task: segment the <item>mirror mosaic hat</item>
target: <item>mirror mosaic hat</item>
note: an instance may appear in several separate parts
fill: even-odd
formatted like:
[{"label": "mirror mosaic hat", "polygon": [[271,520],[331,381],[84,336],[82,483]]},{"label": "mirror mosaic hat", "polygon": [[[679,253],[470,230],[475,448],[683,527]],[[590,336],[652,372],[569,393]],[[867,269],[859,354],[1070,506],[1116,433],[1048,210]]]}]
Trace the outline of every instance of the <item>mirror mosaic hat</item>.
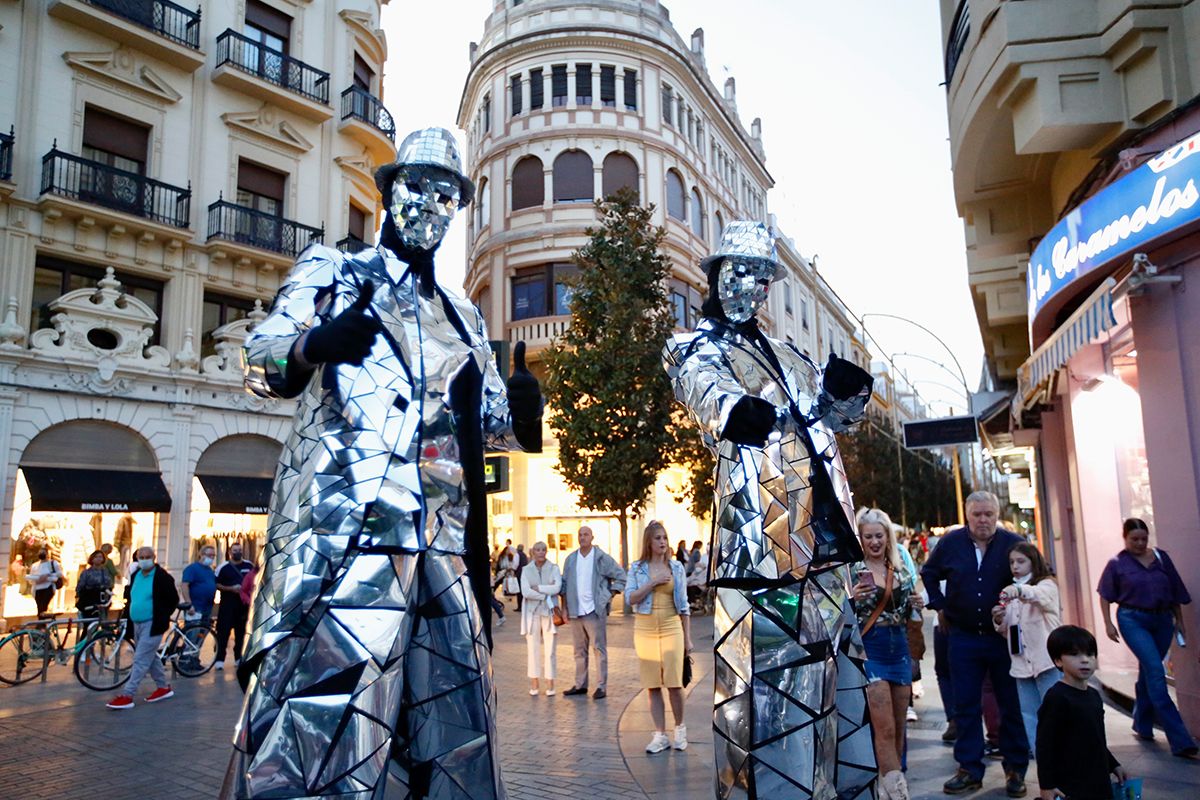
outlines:
[{"label": "mirror mosaic hat", "polygon": [[375,181],[378,188],[386,197],[391,185],[400,169],[407,166],[426,166],[435,167],[451,173],[457,178],[461,188],[460,206],[465,206],[473,201],[475,194],[475,185],[462,171],[462,162],[455,139],[448,130],[438,127],[419,129],[407,135],[400,145],[394,162],[380,167],[375,174]]},{"label": "mirror mosaic hat", "polygon": [[774,235],[764,223],[741,220],[729,222],[724,229],[717,251],[700,262],[701,269],[707,274],[713,267],[718,265],[726,258],[736,258],[766,261],[776,266],[772,281],[778,281],[786,275],[786,270],[779,261]]}]

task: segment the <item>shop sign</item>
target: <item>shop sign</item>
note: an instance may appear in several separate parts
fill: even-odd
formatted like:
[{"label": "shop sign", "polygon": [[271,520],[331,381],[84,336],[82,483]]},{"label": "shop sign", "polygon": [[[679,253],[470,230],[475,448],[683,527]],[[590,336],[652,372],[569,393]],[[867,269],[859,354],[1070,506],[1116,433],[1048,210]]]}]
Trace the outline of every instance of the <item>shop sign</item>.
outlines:
[{"label": "shop sign", "polygon": [[934,448],[976,443],[978,439],[978,419],[973,415],[966,415],[903,423],[904,446],[909,449]]},{"label": "shop sign", "polygon": [[129,505],[125,503],[87,502],[80,502],[80,511],[103,512],[121,511],[122,512],[130,511]]},{"label": "shop sign", "polygon": [[1131,254],[1158,238],[1200,220],[1200,132],[1166,150],[1082,203],[1049,231],[1032,254],[1027,277],[1028,317],[1031,332],[1035,320],[1051,300],[1064,289],[1104,265]]}]

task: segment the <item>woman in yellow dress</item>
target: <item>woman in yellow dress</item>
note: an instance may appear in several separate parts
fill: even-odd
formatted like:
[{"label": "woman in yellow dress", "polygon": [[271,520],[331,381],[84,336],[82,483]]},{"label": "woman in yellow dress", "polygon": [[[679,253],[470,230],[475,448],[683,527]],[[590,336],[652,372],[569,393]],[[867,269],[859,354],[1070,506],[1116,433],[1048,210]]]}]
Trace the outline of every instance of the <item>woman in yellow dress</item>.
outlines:
[{"label": "woman in yellow dress", "polygon": [[[659,753],[671,747],[682,751],[688,746],[684,721],[683,671],[685,658],[692,650],[689,606],[686,594],[686,574],[682,563],[672,557],[667,532],[661,522],[653,521],[645,528],[641,558],[631,565],[624,599],[635,611],[634,639],[642,686],[648,690],[655,733],[646,748],[647,753]],[[675,724],[674,742],[668,741],[665,731],[664,687],[668,692]]]}]

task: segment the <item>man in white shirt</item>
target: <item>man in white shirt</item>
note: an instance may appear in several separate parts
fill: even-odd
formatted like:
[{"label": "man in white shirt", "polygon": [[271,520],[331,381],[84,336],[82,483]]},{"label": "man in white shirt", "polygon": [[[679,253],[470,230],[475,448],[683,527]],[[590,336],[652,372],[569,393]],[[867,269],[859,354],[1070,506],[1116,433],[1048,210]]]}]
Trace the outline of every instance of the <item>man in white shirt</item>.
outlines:
[{"label": "man in white shirt", "polygon": [[566,697],[588,693],[588,672],[589,646],[595,650],[598,670],[598,683],[593,699],[603,699],[606,695],[607,669],[606,622],[611,606],[612,597],[624,590],[626,577],[625,572],[612,557],[593,544],[594,534],[588,526],[581,526],[578,532],[579,548],[567,556],[562,573],[562,586],[560,593],[566,598],[568,615],[573,633],[576,668],[575,685],[563,693]]}]

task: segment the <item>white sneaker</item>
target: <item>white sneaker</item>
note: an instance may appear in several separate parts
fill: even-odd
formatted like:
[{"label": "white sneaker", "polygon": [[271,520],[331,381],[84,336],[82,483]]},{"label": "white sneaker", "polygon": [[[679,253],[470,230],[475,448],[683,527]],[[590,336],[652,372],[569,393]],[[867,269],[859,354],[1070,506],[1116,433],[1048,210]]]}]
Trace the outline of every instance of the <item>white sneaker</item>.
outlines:
[{"label": "white sneaker", "polygon": [[673,748],[681,751],[686,749],[688,745],[687,736],[686,725],[682,724],[676,726],[674,736]]},{"label": "white sneaker", "polygon": [[496,627],[502,627],[506,621],[506,617],[498,617],[496,623]]},{"label": "white sneaker", "polygon": [[911,722],[915,722],[919,720],[919,717],[913,706],[908,706],[906,713],[906,721]]},{"label": "white sneaker", "polygon": [[912,696],[918,699],[923,698],[924,694],[922,681],[919,679],[912,683]]},{"label": "white sneaker", "polygon": [[216,670],[224,670],[224,661],[216,661],[212,667]]},{"label": "white sneaker", "polygon": [[654,754],[662,752],[670,748],[670,743],[665,733],[656,730],[650,742],[645,748],[647,753]]}]

